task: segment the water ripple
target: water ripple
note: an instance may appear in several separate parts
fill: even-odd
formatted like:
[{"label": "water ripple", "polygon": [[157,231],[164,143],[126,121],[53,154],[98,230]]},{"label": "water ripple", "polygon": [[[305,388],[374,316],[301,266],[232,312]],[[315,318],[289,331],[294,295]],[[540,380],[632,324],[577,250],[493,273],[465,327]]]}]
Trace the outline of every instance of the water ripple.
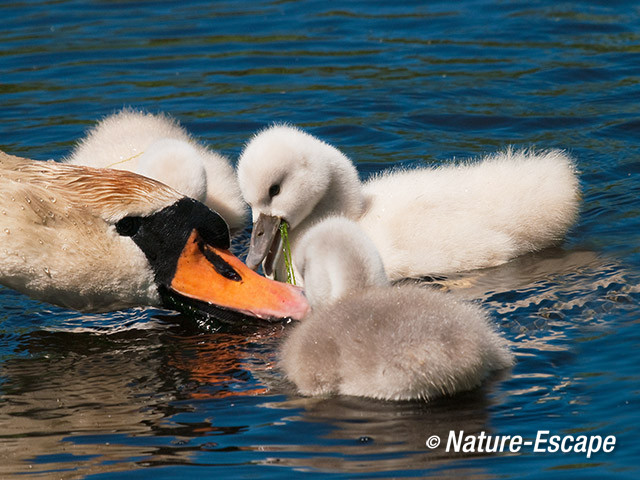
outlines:
[{"label": "water ripple", "polygon": [[[507,146],[567,149],[575,158],[582,177],[583,205],[578,223],[560,247],[532,254],[497,268],[451,276],[436,286],[484,306],[510,342],[519,362],[474,392],[428,404],[379,402],[343,397],[312,399],[298,397],[275,367],[277,345],[286,329],[208,332],[186,317],[155,309],[135,309],[103,315],[83,315],[44,305],[0,286],[0,444],[2,477],[23,473],[71,478],[103,474],[115,479],[146,472],[173,478],[201,475],[298,477],[300,471],[331,477],[513,478],[570,475],[599,478],[637,478],[638,373],[639,238],[640,224],[637,145],[640,81],[638,9],[631,1],[571,3],[476,0],[457,2],[385,2],[259,1],[248,4],[194,0],[182,2],[35,1],[2,3],[0,106],[0,149],[34,158],[61,158],[97,119],[127,105],[174,114],[200,141],[236,159],[250,134],[275,120],[295,123],[343,149],[357,163],[362,179],[390,166],[438,165],[499,150]],[[453,454],[424,448],[426,438],[458,430],[533,437],[540,427],[559,434],[579,432],[618,436],[616,455],[593,458],[525,453],[514,455]],[[247,252],[247,230],[234,245],[235,254]]]}]

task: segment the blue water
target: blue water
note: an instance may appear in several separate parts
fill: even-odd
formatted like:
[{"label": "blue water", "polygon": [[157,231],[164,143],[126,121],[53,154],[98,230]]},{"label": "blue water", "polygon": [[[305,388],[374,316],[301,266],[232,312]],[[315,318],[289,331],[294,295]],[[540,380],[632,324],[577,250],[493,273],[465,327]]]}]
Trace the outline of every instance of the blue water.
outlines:
[{"label": "blue water", "polygon": [[[523,257],[501,267],[459,276],[452,293],[484,304],[514,347],[517,366],[471,393],[427,404],[382,402],[345,397],[310,399],[295,396],[274,368],[275,350],[283,331],[280,326],[235,332],[211,332],[171,312],[143,308],[101,315],[84,315],[43,304],[0,286],[0,477],[41,478],[296,478],[302,473],[327,478],[640,478],[640,347],[639,316],[640,244],[640,9],[634,1],[583,2],[471,0],[440,2],[339,1],[157,2],[43,0],[0,4],[0,149],[39,160],[63,157],[96,120],[126,105],[172,114],[204,143],[235,159],[252,133],[273,121],[290,121],[338,146],[357,163],[363,177],[391,165],[432,165],[493,152],[506,146],[568,149],[581,170],[583,204],[579,220],[561,247]],[[447,453],[443,447],[427,450],[426,438],[462,430],[469,434],[519,435],[532,440],[540,429],[556,434],[616,436],[616,448],[611,453],[536,453],[530,446],[515,454]]]}]

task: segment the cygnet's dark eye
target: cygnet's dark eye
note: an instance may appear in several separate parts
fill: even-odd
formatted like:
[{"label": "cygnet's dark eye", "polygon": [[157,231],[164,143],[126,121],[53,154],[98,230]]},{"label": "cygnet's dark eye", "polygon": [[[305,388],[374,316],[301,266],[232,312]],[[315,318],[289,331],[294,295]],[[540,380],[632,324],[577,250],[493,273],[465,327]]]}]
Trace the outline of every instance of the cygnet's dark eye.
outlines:
[{"label": "cygnet's dark eye", "polygon": [[116,230],[121,236],[125,236],[130,237],[135,235],[138,231],[141,225],[142,221],[141,217],[129,216],[131,217],[125,217],[120,220],[115,224]]},{"label": "cygnet's dark eye", "polygon": [[273,184],[269,189],[269,197],[272,198],[279,194],[280,192],[280,185],[278,184]]}]

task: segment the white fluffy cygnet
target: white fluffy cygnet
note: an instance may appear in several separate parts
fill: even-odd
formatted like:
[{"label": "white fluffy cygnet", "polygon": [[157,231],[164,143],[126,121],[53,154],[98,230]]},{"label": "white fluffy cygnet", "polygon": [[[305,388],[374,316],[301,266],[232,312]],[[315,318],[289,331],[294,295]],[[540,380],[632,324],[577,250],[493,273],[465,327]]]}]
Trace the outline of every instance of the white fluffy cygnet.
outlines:
[{"label": "white fluffy cygnet", "polygon": [[506,341],[497,333],[486,314],[479,306],[462,302],[446,293],[414,285],[391,286],[388,282],[375,246],[358,225],[346,218],[329,218],[308,231],[299,243],[295,255],[297,265],[305,280],[306,293],[313,310],[290,333],[280,348],[280,365],[287,377],[304,396],[342,394],[390,400],[428,399],[474,389],[493,371],[509,367],[515,361]]},{"label": "white fluffy cygnet", "polygon": [[130,109],[124,109],[101,120],[77,145],[71,154],[65,161],[72,164],[131,171],[159,181],[170,186],[185,195],[200,201],[221,215],[227,222],[232,231],[237,231],[244,227],[246,220],[246,205],[242,199],[235,173],[227,158],[199,144],[176,120],[164,115],[156,115]]},{"label": "white fluffy cygnet", "polygon": [[275,271],[280,279],[284,278],[284,264],[278,243],[277,225],[285,220],[289,225],[289,237],[293,248],[307,229],[328,215],[342,215],[357,221],[372,240],[380,254],[387,274],[392,280],[434,274],[442,274],[500,265],[519,255],[551,246],[562,239],[576,218],[579,200],[579,186],[573,161],[561,150],[535,152],[507,150],[473,162],[447,164],[438,167],[387,171],[361,184],[355,167],[345,155],[334,147],[297,128],[286,125],[275,125],[260,132],[247,144],[238,162],[238,177],[243,196],[252,209],[254,227],[247,263],[254,268],[262,262],[266,275]]}]

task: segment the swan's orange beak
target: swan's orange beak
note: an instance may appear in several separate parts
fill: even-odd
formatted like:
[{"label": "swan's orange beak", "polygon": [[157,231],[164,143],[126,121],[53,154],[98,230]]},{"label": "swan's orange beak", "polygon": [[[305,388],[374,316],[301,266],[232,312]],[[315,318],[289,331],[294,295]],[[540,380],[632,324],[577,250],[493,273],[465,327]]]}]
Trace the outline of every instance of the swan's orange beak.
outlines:
[{"label": "swan's orange beak", "polygon": [[205,312],[214,311],[213,315],[221,314],[225,319],[236,314],[267,320],[274,320],[288,318],[301,320],[309,310],[309,305],[301,288],[267,279],[250,269],[228,250],[218,249],[201,240],[196,230],[191,233],[178,260],[175,273],[171,281],[170,290],[185,298],[197,302],[197,308],[205,305]]}]

